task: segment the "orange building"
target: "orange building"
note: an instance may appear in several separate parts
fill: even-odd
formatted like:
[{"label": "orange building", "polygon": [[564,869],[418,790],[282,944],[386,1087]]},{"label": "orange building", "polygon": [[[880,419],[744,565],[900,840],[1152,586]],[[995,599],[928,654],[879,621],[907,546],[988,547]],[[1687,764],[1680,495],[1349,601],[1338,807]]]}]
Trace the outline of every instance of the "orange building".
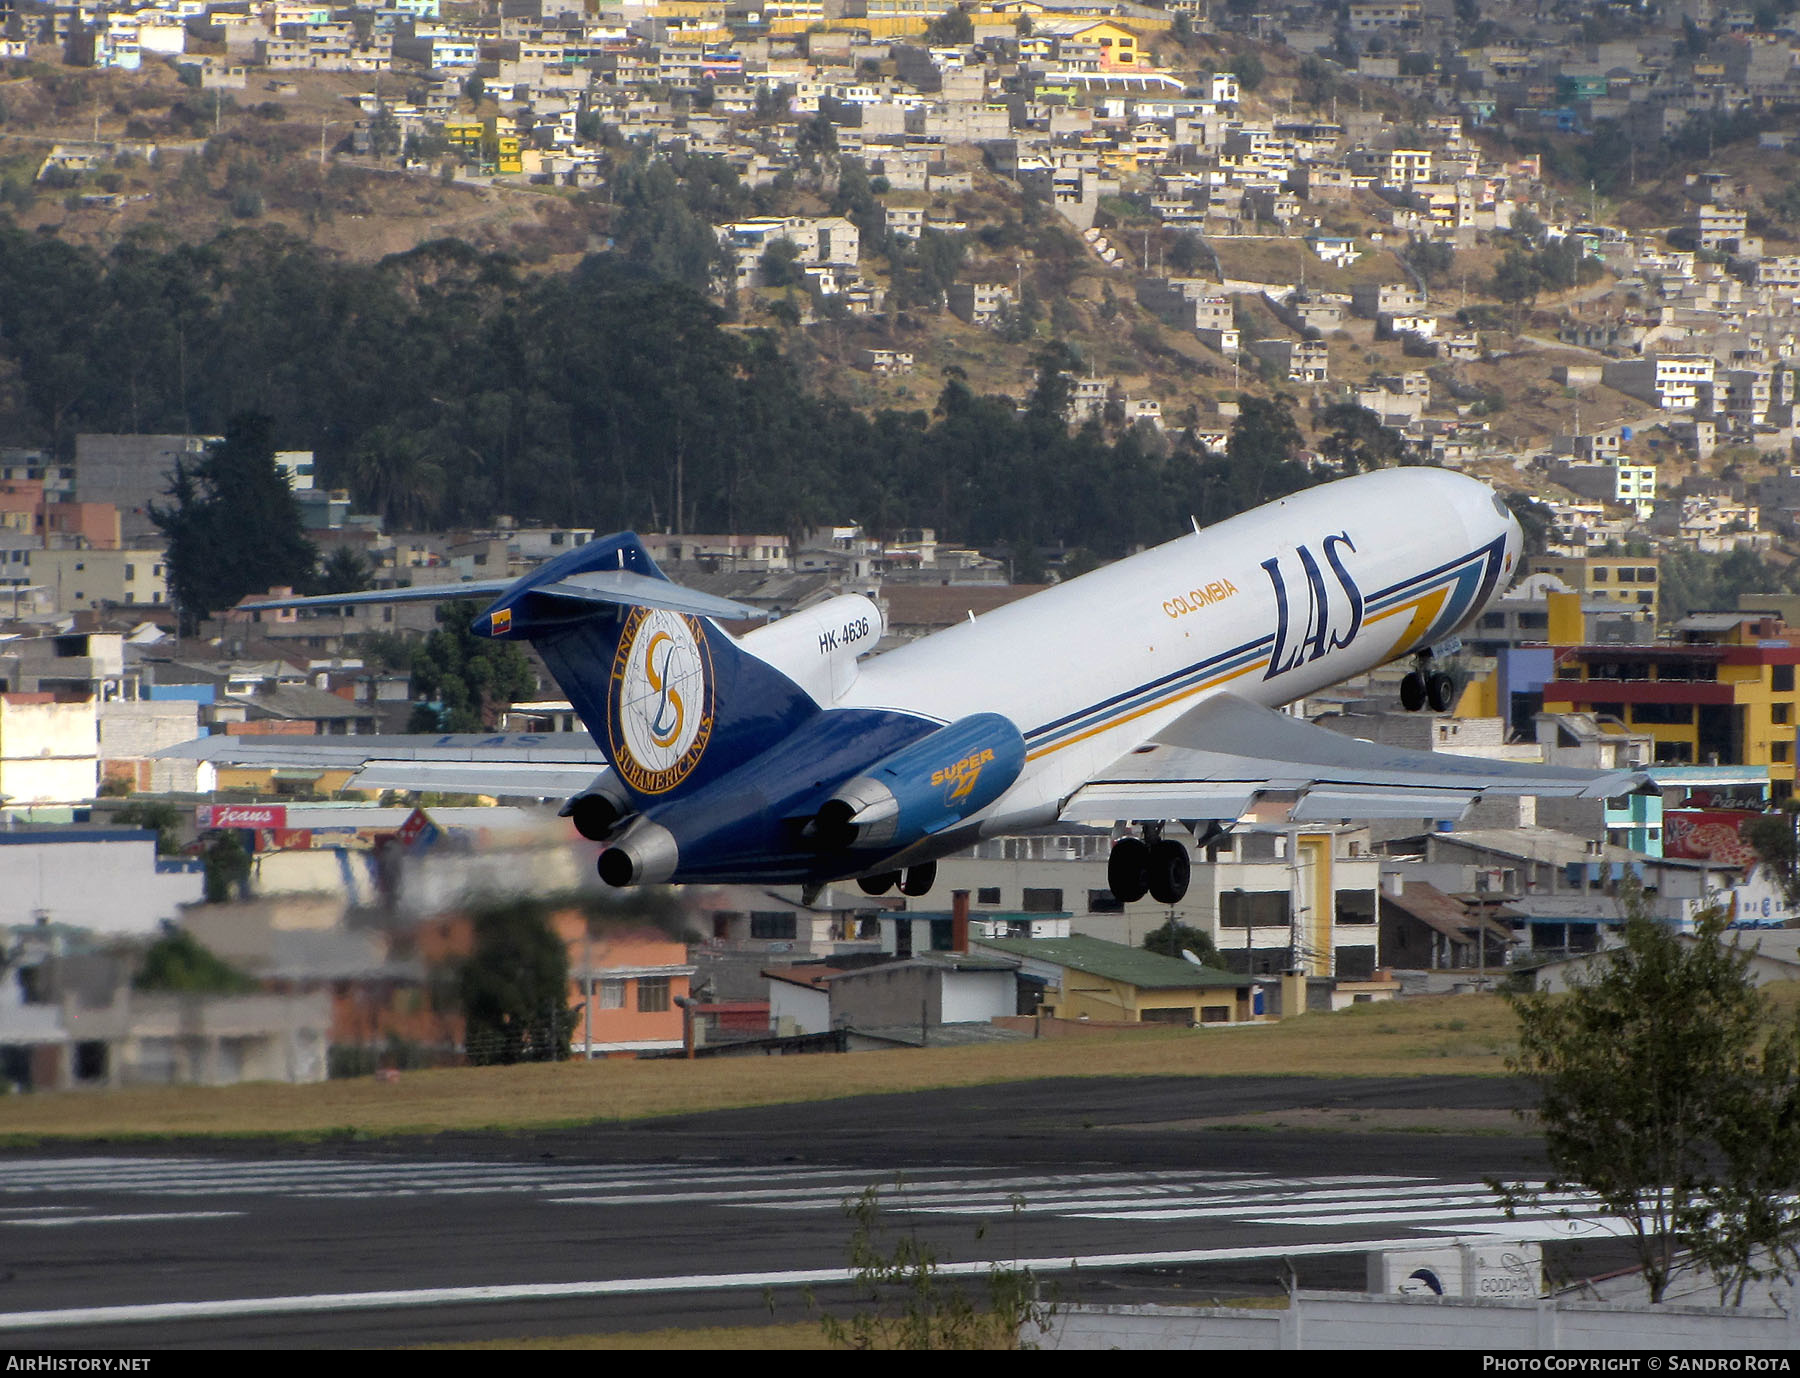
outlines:
[{"label": "orange building", "polygon": [[592,934],[585,916],[578,911],[565,911],[552,917],[553,926],[568,948],[571,977],[570,1006],[585,1006],[573,1034],[573,1056],[627,1056],[647,1051],[678,1049],[684,1045],[684,1011],[678,1001],[688,999],[695,967],[689,963],[686,944],[650,927],[623,931],[607,928]]},{"label": "orange building", "polygon": [[[552,929],[566,946],[570,971],[569,1008],[581,1010],[572,1037],[572,1057],[599,1056],[633,1056],[644,1051],[675,1050],[683,1047],[684,1013],[677,1000],[687,998],[694,967],[688,963],[686,945],[654,929],[591,928],[584,913],[567,909],[551,916]],[[474,948],[474,924],[467,915],[447,915],[421,923],[389,945],[387,962],[329,982],[332,1002],[331,1046],[369,1049],[379,1062],[392,1041],[413,1044],[430,1062],[461,1061],[466,1026],[455,995],[455,971]]]}]

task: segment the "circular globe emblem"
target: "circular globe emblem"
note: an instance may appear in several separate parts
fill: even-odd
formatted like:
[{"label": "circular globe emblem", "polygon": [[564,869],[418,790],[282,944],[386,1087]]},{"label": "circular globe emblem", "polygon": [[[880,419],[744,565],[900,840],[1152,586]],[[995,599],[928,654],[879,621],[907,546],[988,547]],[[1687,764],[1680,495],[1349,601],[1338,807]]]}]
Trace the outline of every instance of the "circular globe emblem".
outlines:
[{"label": "circular globe emblem", "polygon": [[629,787],[643,794],[664,793],[688,777],[703,753],[713,726],[713,711],[710,651],[697,621],[669,611],[636,608],[629,615],[615,654],[612,672],[612,709],[608,719],[611,754],[615,767]]}]

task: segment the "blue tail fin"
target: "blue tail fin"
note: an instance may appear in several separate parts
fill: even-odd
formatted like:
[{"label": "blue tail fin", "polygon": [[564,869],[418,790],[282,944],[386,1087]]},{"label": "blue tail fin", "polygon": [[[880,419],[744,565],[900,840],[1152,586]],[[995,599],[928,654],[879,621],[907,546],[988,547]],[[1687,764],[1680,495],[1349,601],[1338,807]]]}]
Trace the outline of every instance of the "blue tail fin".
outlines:
[{"label": "blue tail fin", "polygon": [[683,608],[727,604],[698,595],[687,596],[669,581],[634,534],[624,533],[597,540],[550,561],[511,589],[478,620],[476,629],[492,637],[527,640],[535,647],[627,790],[643,805],[717,778],[788,736],[819,709],[813,699],[785,675],[749,653],[710,620]]}]

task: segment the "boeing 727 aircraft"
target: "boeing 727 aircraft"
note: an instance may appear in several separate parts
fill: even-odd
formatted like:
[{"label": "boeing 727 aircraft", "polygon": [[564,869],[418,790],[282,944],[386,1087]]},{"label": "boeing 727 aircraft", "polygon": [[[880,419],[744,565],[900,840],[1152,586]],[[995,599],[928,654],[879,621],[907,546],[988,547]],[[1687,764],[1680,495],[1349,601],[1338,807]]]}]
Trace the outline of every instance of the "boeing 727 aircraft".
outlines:
[{"label": "boeing 727 aircraft", "polygon": [[927,893],[939,859],[986,837],[1076,820],[1123,820],[1133,827],[1112,849],[1108,880],[1118,899],[1175,902],[1187,891],[1190,848],[1250,816],[1316,822],[1376,818],[1457,818],[1483,793],[1608,797],[1641,785],[1644,777],[1511,764],[1381,746],[1335,734],[1274,709],[1404,656],[1414,659],[1401,691],[1407,708],[1447,708],[1451,685],[1433,657],[1506,587],[1520,554],[1521,530],[1504,502],[1485,484],[1448,471],[1409,467],[1362,474],[1298,493],[874,657],[884,622],[874,601],[846,594],[734,637],[716,622],[755,611],[671,584],[632,533],[596,540],[517,580],[258,603],[261,609],[498,595],[474,625],[482,635],[534,644],[600,750],[560,750],[549,737],[370,737],[318,743],[211,737],[192,753],[221,761],[358,766],[356,785],[568,797],[563,809],[584,836],[609,843],[597,866],[611,886],[680,882],[826,883],[855,877],[867,892]]}]

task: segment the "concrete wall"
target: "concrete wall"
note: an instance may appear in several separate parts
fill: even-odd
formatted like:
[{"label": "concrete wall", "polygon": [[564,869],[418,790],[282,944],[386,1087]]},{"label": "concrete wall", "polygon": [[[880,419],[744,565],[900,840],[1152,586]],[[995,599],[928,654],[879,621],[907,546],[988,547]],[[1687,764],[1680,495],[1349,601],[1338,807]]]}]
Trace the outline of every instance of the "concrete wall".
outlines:
[{"label": "concrete wall", "polygon": [[144,832],[136,839],[84,840],[77,836],[59,840],[48,836],[0,831],[0,925],[31,925],[40,911],[52,922],[73,924],[109,934],[154,934],[161,919],[176,917],[181,906],[202,899],[204,878],[199,872],[157,872],[154,833]]},{"label": "concrete wall", "polygon": [[13,807],[37,803],[73,803],[94,799],[98,786],[98,732],[95,703],[28,702],[25,695],[0,695],[0,795],[9,796]]},{"label": "concrete wall", "polygon": [[1726,1349],[1789,1350],[1800,1346],[1800,1307],[1787,1316],[1776,1310],[1558,1302],[1478,1302],[1436,1297],[1367,1297],[1359,1294],[1298,1292],[1285,1310],[1161,1307],[1068,1307],[1056,1313],[1049,1332],[1038,1341],[1043,1349],[1215,1350],[1220,1349],[1620,1350],[1624,1351]]}]

